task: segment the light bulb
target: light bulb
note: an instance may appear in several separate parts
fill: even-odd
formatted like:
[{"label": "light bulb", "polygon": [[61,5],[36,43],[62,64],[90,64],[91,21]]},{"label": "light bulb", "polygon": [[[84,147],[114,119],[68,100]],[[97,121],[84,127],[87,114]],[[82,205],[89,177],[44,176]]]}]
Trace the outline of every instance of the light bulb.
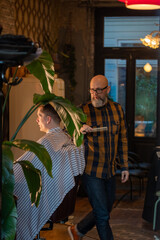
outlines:
[{"label": "light bulb", "polygon": [[152,66],[148,63],[146,63],[143,68],[145,68],[143,69],[147,72],[151,72],[152,70]]}]

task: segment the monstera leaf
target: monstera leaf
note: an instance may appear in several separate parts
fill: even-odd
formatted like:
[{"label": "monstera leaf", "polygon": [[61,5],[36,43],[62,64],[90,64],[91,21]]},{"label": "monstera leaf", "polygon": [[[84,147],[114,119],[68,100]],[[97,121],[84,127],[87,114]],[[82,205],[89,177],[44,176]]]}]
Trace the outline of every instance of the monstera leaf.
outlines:
[{"label": "monstera leaf", "polygon": [[[27,183],[30,193],[32,205],[34,202],[36,206],[38,206],[42,189],[41,172],[32,165],[29,161],[25,161],[25,159],[22,161],[17,161],[13,162],[16,163],[20,164],[24,173]],[[44,147],[44,146],[36,142],[30,140],[20,139],[22,140],[6,141],[2,143],[6,146],[15,147],[16,147],[26,151],[30,151],[34,153],[39,159],[42,163],[46,169],[47,172],[50,177],[52,177],[52,161],[47,151]]]},{"label": "monstera leaf", "polygon": [[77,146],[79,146],[82,144],[83,140],[83,135],[80,131],[82,124],[86,122],[86,116],[80,108],[76,107],[68,100],[50,93],[43,94],[45,95],[34,94],[34,98],[33,100],[36,105],[42,103],[51,102],[52,105],[59,115],[63,123],[71,137],[73,137],[74,144]]},{"label": "monstera leaf", "polygon": [[27,68],[30,72],[32,74],[37,78],[39,79],[43,89],[45,93],[49,92],[53,92],[52,91],[54,80],[54,66],[53,61],[50,55],[45,51],[43,51],[39,58],[31,62],[30,64],[26,65]]},{"label": "monstera leaf", "polygon": [[52,163],[49,155],[42,145],[32,141],[26,140],[15,140],[17,134],[23,125],[31,115],[40,105],[45,104],[51,102],[53,106],[59,115],[63,122],[67,130],[73,139],[75,144],[78,146],[80,146],[83,140],[83,136],[80,132],[80,129],[83,123],[86,122],[86,116],[81,109],[76,107],[72,104],[66,99],[57,96],[51,93],[53,88],[54,80],[54,65],[51,57],[48,53],[44,51],[37,60],[36,59],[26,66],[32,75],[39,79],[45,95],[34,94],[34,104],[28,111],[17,128],[16,133],[12,136],[11,141],[7,141],[3,142],[3,149],[2,153],[3,157],[2,170],[2,219],[2,228],[1,239],[10,240],[15,239],[17,213],[16,212],[15,201],[13,195],[14,184],[13,163],[20,164],[24,173],[28,186],[30,193],[31,198],[31,202],[38,206],[42,189],[41,182],[41,174],[39,170],[34,167],[31,163],[25,160],[18,162],[14,162],[11,147],[17,147],[26,151],[30,151],[35,153],[40,160],[44,165],[49,175],[52,177]]},{"label": "monstera leaf", "polygon": [[14,181],[13,166],[13,155],[11,150],[9,146],[6,146],[2,145],[2,204],[1,233],[1,239],[13,239],[15,238],[16,226],[16,222],[17,216],[15,202],[13,195],[14,186],[15,180]]},{"label": "monstera leaf", "polygon": [[25,161],[20,161],[16,163],[19,164],[20,164],[22,168],[24,175],[26,179],[30,194],[30,196],[32,204],[36,203],[35,204],[37,208],[38,207],[42,190],[41,174],[40,170],[35,168],[31,162],[24,160]]},{"label": "monstera leaf", "polygon": [[17,129],[11,140],[14,140],[18,132],[23,125],[30,116],[40,105],[45,104],[51,102],[55,110],[56,110],[60,117],[63,123],[71,137],[73,137],[74,144],[77,146],[81,145],[83,141],[83,134],[80,133],[80,129],[82,125],[82,124],[86,122],[86,116],[82,111],[81,109],[75,106],[68,100],[51,93],[54,81],[54,69],[52,59],[50,55],[46,52],[43,52],[38,59],[34,60],[33,62],[26,66],[32,74],[34,74],[40,81],[45,94],[43,95],[34,94],[34,96],[33,100],[34,104],[29,110],[17,128]]},{"label": "monstera leaf", "polygon": [[45,167],[49,175],[52,177],[52,162],[50,156],[45,148],[40,144],[36,142],[22,139],[23,140],[4,141],[2,147],[2,230],[1,239],[9,240],[15,238],[17,215],[16,211],[15,200],[13,196],[14,184],[13,163],[20,164],[24,173],[29,190],[32,204],[35,203],[36,206],[38,206],[42,189],[41,172],[33,166],[30,162],[26,161],[14,162],[13,153],[12,155],[11,147],[17,147],[26,151],[30,151],[36,154]]},{"label": "monstera leaf", "polygon": [[12,140],[14,140],[18,132],[25,122],[34,111],[41,105],[50,102],[59,115],[63,123],[71,137],[73,137],[74,144],[77,146],[81,145],[83,141],[83,135],[80,131],[82,124],[86,122],[86,116],[81,109],[75,106],[68,100],[50,93],[47,93],[43,95],[38,94],[34,94],[34,96],[33,100],[34,104],[32,107],[25,116],[24,118],[19,125],[15,133],[11,139]]},{"label": "monstera leaf", "polygon": [[43,145],[40,144],[34,141],[22,139],[11,141],[4,141],[3,144],[12,147],[12,146],[26,151],[30,151],[34,153],[39,159],[45,167],[50,177],[52,177],[52,161],[49,154]]},{"label": "monstera leaf", "polygon": [[84,114],[83,113],[81,109],[74,106],[71,102],[66,99],[57,96],[53,94],[51,94],[54,80],[53,76],[54,74],[54,69],[52,59],[50,55],[46,52],[43,52],[39,58],[31,63],[32,64],[27,65],[27,67],[31,73],[35,75],[40,81],[45,94],[41,96],[42,95],[35,94],[34,97],[34,101],[33,99],[34,104],[39,106],[41,104],[52,102],[52,105],[59,115],[63,123],[71,137],[73,137],[73,142],[74,140],[75,145],[79,146],[82,144],[83,140],[83,134],[80,133],[80,129],[82,125],[82,123],[86,122],[86,115]]}]

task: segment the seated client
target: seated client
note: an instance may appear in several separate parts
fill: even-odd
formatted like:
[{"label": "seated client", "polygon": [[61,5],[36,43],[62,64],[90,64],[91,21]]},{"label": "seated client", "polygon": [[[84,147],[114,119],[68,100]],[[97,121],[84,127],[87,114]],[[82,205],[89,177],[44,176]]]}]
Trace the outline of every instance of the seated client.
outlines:
[{"label": "seated client", "polygon": [[75,176],[82,174],[84,169],[85,163],[83,150],[83,146],[77,148],[73,143],[71,139],[60,127],[60,119],[57,113],[51,105],[47,104],[39,107],[37,114],[37,122],[39,126],[40,130],[46,133],[43,137],[38,140],[37,142],[45,146],[52,160],[52,171],[53,179],[48,175],[46,169],[34,153],[27,152],[20,157],[17,161],[25,160],[29,160],[33,165],[41,171],[42,177],[42,192],[39,205],[37,208],[31,204],[28,187],[22,170],[20,164],[15,164],[14,169],[15,181],[15,185],[14,194],[18,197],[17,204],[17,212],[18,216],[17,223],[17,231],[16,240],[30,240],[34,239],[39,232],[55,211],[62,202],[67,193],[75,186]]}]

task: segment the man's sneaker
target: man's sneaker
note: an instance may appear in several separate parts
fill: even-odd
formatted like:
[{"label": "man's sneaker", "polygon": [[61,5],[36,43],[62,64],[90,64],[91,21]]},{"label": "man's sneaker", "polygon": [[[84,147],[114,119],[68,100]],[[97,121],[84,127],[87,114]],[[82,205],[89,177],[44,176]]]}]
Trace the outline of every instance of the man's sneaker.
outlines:
[{"label": "man's sneaker", "polygon": [[74,225],[68,227],[68,232],[70,236],[71,240],[80,240],[83,238],[78,235]]}]

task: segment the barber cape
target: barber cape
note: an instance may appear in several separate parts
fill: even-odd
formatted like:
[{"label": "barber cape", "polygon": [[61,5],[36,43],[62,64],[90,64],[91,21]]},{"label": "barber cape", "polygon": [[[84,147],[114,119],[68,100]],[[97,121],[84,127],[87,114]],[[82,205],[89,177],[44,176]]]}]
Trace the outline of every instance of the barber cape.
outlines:
[{"label": "barber cape", "polygon": [[52,169],[53,179],[48,175],[46,169],[34,153],[27,152],[20,157],[18,161],[24,160],[28,160],[37,168],[41,171],[42,177],[42,192],[39,205],[36,209],[36,206],[31,204],[28,187],[21,167],[18,163],[14,165],[15,184],[14,194],[18,197],[17,204],[17,212],[18,216],[17,223],[17,231],[16,240],[33,240],[61,203],[68,192],[75,186],[75,182],[74,177],[79,175],[83,173],[85,165],[83,146],[77,147],[73,144],[69,136],[64,133],[60,127],[51,130],[36,142],[43,144],[50,155],[52,162]]}]

